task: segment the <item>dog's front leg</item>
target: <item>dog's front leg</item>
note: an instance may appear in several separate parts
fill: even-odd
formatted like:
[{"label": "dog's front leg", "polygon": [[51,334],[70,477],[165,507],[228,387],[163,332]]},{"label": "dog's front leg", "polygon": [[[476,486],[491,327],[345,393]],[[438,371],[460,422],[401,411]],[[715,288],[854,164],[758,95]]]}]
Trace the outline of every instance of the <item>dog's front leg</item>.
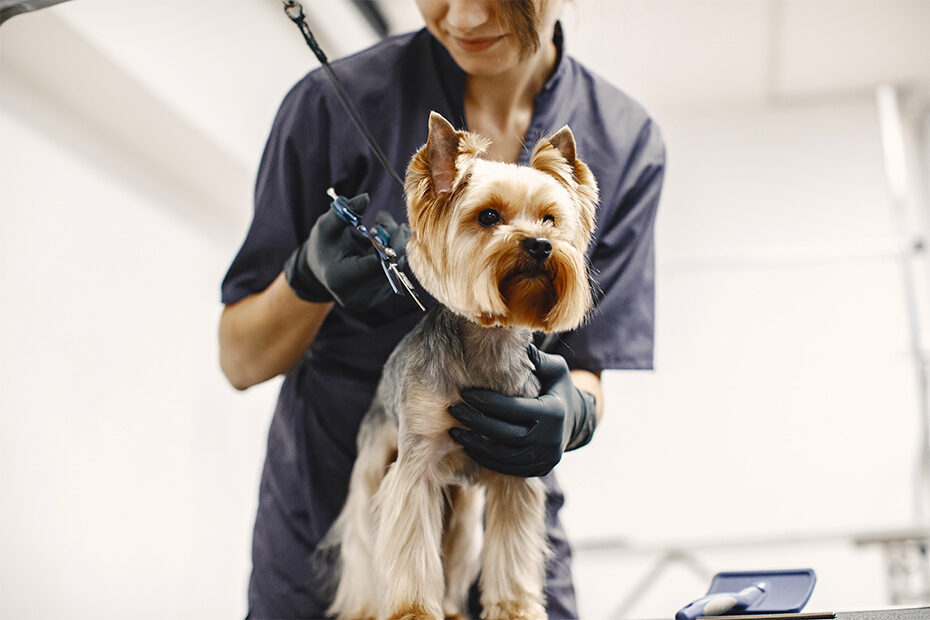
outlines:
[{"label": "dog's front leg", "polygon": [[465,610],[469,590],[478,575],[483,534],[482,520],[484,512],[484,489],[477,485],[452,487],[443,542],[443,565],[445,581],[445,594],[443,604],[444,615],[448,619],[460,620],[467,617]]},{"label": "dog's front leg", "polygon": [[396,452],[397,440],[396,428],[383,415],[376,412],[365,417],[359,432],[358,455],[353,467],[347,499],[343,510],[329,535],[338,540],[341,563],[339,580],[334,601],[328,612],[343,620],[373,620],[376,616],[376,597],[375,573],[373,569],[373,550],[374,538],[373,499]]},{"label": "dog's front leg", "polygon": [[397,461],[393,464],[382,482],[375,499],[377,526],[375,549],[375,568],[379,576],[380,616],[392,620],[441,620],[444,582],[440,554],[442,526],[442,490],[434,470],[428,466],[430,456],[423,440],[408,438],[407,444],[401,446]]},{"label": "dog's front leg", "polygon": [[485,471],[482,479],[487,486],[486,527],[482,563],[481,586],[482,620],[545,620],[547,616],[544,608],[543,591],[545,575],[545,564],[548,553],[545,523],[545,484],[538,478],[522,478]]}]

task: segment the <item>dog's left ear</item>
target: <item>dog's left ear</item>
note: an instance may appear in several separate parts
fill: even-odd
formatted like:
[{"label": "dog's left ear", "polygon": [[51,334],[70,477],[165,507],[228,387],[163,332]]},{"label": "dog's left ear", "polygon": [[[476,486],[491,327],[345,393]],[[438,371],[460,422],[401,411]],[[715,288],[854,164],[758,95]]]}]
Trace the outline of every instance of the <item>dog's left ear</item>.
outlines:
[{"label": "dog's left ear", "polygon": [[576,149],[576,143],[571,129],[566,125],[552,135],[538,140],[530,159],[530,165],[539,170],[556,177],[558,181],[567,181],[572,178],[576,183],[584,183],[588,180],[584,174],[587,170],[587,166],[577,158]]},{"label": "dog's left ear", "polygon": [[566,125],[554,134],[537,142],[530,159],[530,166],[553,177],[570,189],[574,190],[593,203],[597,202],[598,194],[597,183],[588,166],[577,157],[576,143],[571,129]]},{"label": "dog's left ear", "polygon": [[549,143],[560,152],[563,157],[570,166],[574,167],[576,160],[576,146],[574,136],[567,124],[553,135],[548,138]]},{"label": "dog's left ear", "polygon": [[577,155],[576,143],[572,132],[567,124],[550,137],[540,139],[536,145],[530,159],[530,166],[554,178],[580,199],[581,214],[586,228],[592,231],[594,226],[595,206],[598,200],[598,189],[596,180],[590,169]]}]

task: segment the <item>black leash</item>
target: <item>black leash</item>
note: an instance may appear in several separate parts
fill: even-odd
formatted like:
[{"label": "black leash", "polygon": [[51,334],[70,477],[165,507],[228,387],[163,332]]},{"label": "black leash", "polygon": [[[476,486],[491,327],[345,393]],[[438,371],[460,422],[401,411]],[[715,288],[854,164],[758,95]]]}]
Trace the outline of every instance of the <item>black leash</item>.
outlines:
[{"label": "black leash", "polygon": [[326,56],[307,24],[302,4],[296,0],[282,0],[286,15],[298,26],[305,41],[321,64],[336,92],[337,96],[356,127],[361,133],[366,142],[373,151],[378,160],[402,190],[404,189],[404,183],[392,166],[384,153],[377,144],[348,95],[344,87],[330,65]]}]

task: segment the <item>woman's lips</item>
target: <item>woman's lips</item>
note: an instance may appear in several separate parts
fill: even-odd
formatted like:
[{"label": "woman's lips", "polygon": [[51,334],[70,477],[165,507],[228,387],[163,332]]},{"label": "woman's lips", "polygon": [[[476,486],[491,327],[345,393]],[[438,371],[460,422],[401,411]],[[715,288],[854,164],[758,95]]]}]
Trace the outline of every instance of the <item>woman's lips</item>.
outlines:
[{"label": "woman's lips", "polygon": [[468,39],[453,37],[460,48],[467,52],[478,52],[486,50],[503,38],[503,36],[497,36],[493,37],[478,38]]}]

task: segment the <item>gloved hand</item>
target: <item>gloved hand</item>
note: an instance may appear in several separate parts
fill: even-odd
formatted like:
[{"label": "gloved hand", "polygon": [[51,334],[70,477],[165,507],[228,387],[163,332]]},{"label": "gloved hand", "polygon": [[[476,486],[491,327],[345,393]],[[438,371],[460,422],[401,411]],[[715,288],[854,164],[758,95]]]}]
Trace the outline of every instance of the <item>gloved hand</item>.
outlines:
[{"label": "gloved hand", "polygon": [[578,448],[589,442],[596,426],[596,404],[594,396],[575,387],[565,360],[561,356],[542,353],[535,346],[530,346],[528,353],[541,384],[541,394],[535,398],[506,396],[492,391],[476,389],[464,389],[461,394],[464,402],[449,407],[450,414],[468,428],[453,428],[448,432],[454,440],[463,446],[467,454],[480,465],[500,473],[528,477],[546,475],[559,461],[564,451]]},{"label": "gloved hand", "polygon": [[[293,253],[284,266],[286,280],[301,299],[314,302],[334,301],[349,309],[363,311],[376,307],[391,298],[394,294],[381,266],[379,256],[368,240],[357,237],[353,232],[353,228],[340,219],[332,209],[327,209],[314,225],[307,240]],[[376,214],[376,222],[384,228],[390,236],[390,245],[398,255],[398,263],[401,267],[407,241],[411,233],[407,224],[398,225],[389,213],[383,211]],[[361,216],[367,208],[369,203],[368,194],[361,194],[349,200],[350,209]]]}]

